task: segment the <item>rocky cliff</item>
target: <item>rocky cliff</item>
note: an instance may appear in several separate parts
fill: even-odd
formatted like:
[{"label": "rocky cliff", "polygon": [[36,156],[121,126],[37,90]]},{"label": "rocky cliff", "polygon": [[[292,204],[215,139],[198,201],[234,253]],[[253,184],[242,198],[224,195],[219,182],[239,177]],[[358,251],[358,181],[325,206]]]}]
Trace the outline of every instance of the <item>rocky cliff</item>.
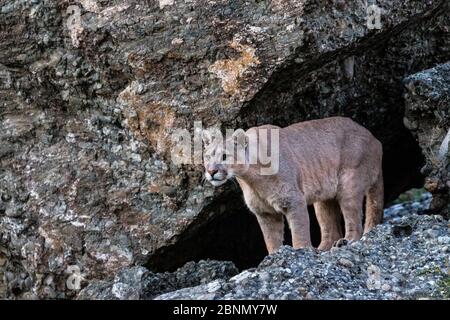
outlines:
[{"label": "rocky cliff", "polygon": [[[426,123],[418,124],[419,144],[403,123],[405,104],[403,78],[450,60],[450,37],[447,1],[385,1],[377,4],[382,19],[377,23],[365,2],[312,0],[292,1],[208,1],[204,0],[112,1],[0,0],[0,269],[0,296],[11,298],[74,298],[89,283],[112,280],[124,268],[147,266],[156,271],[172,271],[188,261],[209,258],[235,261],[239,268],[254,266],[265,255],[256,221],[245,209],[238,190],[230,185],[217,189],[201,184],[202,169],[197,165],[174,165],[170,159],[171,135],[176,128],[192,129],[194,121],[202,121],[204,127],[244,128],[263,123],[286,125],[298,121],[334,115],[348,115],[368,128],[384,143],[386,199],[394,199],[399,193],[423,182],[422,168],[425,161],[421,149],[428,149],[427,136],[432,127],[439,126],[439,139],[449,124],[437,116],[430,117]],[[438,192],[445,195],[441,168],[439,172]],[[68,286],[68,280],[75,275],[74,286]]]}]

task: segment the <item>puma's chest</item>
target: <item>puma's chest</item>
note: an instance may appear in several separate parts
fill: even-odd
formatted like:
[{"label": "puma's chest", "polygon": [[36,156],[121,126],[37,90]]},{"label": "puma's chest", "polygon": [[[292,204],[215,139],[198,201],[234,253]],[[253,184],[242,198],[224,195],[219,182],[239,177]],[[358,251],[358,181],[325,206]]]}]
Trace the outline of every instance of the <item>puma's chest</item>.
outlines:
[{"label": "puma's chest", "polygon": [[245,202],[250,211],[254,213],[272,213],[275,211],[272,206],[268,203],[266,199],[262,197],[258,191],[251,188],[247,185],[241,185],[241,186],[243,193]]}]

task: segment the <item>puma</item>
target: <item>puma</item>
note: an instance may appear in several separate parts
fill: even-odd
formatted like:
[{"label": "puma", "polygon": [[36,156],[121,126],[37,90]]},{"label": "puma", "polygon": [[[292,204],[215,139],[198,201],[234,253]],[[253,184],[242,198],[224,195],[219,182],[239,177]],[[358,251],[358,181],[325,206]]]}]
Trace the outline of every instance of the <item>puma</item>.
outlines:
[{"label": "puma", "polygon": [[[226,163],[226,157],[232,157],[236,154],[225,154],[226,149],[223,143],[212,143],[209,134],[204,135],[205,148],[204,161],[206,179],[216,187],[235,177],[243,192],[246,204],[255,215],[262,231],[267,249],[270,254],[276,251],[283,243],[284,218],[286,219],[292,234],[292,243],[294,248],[311,247],[309,216],[307,210],[307,205],[313,205],[321,231],[321,240],[318,250],[329,250],[338,240],[356,241],[382,221],[383,207],[382,145],[369,131],[349,118],[341,117],[333,117],[323,119],[301,122],[284,128],[268,125],[251,128],[244,133],[246,137],[265,131],[278,130],[279,156],[279,168],[277,173],[270,175],[262,175],[260,171],[262,163],[251,163],[248,154],[249,145],[248,138],[244,144],[245,158],[243,163]],[[365,220],[364,231],[362,223],[364,197],[365,199]],[[341,229],[341,219],[343,215],[345,229],[344,238]],[[237,139],[233,139],[233,144],[238,145]],[[269,147],[273,141],[269,139],[267,143]]]}]

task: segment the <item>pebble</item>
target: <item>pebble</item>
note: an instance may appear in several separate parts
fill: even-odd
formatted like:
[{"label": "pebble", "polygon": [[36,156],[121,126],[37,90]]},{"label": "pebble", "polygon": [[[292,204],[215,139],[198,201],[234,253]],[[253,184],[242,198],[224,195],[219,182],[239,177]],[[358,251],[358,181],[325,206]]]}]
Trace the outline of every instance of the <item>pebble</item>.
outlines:
[{"label": "pebble", "polygon": [[354,266],[353,262],[345,258],[340,258],[338,261],[339,264],[343,266],[348,268],[352,268]]},{"label": "pebble", "polygon": [[386,283],[381,286],[381,290],[386,291],[387,291],[391,290],[391,286],[388,284]]},{"label": "pebble", "polygon": [[450,236],[439,236],[437,240],[439,244],[450,244]]}]

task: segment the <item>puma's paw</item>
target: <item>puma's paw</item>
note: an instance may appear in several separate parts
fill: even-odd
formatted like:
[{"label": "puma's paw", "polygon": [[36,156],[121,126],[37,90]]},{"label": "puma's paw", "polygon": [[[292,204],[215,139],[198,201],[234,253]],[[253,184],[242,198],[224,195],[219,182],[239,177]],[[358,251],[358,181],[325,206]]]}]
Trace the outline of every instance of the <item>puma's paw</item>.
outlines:
[{"label": "puma's paw", "polygon": [[317,249],[319,251],[327,251],[331,249],[331,248],[335,245],[333,244],[337,242],[328,241],[326,242],[321,242]]},{"label": "puma's paw", "polygon": [[348,240],[344,238],[342,238],[340,239],[335,242],[334,241],[333,247],[337,247],[338,248],[349,245],[355,241],[351,240]]}]

